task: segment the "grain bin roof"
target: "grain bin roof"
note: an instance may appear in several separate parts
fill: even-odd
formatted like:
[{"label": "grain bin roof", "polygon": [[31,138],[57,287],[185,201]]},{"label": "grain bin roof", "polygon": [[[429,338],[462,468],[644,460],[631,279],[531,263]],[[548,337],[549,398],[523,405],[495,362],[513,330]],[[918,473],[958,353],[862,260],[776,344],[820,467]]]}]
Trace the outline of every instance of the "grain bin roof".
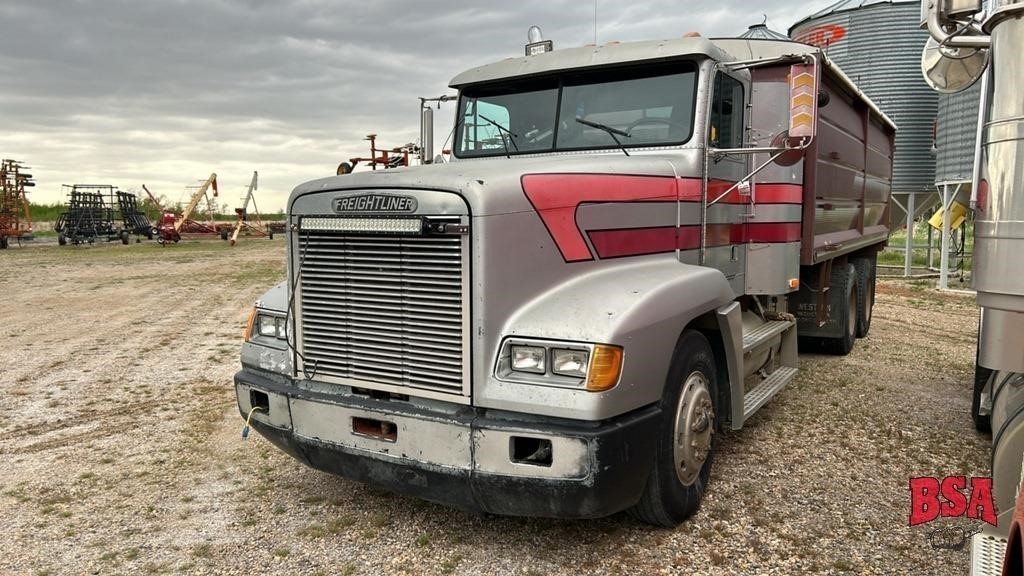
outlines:
[{"label": "grain bin roof", "polygon": [[747,31],[740,35],[739,38],[748,39],[775,40],[790,40],[787,36],[778,32],[769,29],[766,24],[761,23],[750,26]]}]

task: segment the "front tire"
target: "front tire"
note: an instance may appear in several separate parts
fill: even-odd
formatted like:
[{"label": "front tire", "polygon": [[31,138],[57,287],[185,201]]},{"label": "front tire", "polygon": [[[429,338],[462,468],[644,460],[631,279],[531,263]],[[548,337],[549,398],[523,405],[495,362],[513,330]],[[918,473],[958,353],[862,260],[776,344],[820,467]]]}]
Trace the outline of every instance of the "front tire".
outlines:
[{"label": "front tire", "polygon": [[695,513],[699,508],[710,474],[718,429],[716,415],[717,383],[716,365],[711,346],[702,333],[686,329],[678,341],[660,405],[662,415],[654,463],[640,501],[630,510],[630,514],[643,522],[672,529]]}]

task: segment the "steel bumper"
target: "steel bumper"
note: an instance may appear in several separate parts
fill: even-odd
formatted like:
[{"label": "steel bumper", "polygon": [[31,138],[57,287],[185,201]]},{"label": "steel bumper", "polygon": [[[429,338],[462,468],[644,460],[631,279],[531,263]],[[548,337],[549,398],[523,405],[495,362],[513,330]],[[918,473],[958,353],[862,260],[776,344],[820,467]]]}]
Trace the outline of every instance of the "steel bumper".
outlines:
[{"label": "steel bumper", "polygon": [[[428,409],[407,403],[356,396],[329,395],[282,384],[244,370],[234,376],[240,414],[247,417],[254,395],[269,408],[253,414],[252,427],[276,446],[311,467],[388,490],[471,511],[504,515],[567,518],[596,518],[615,513],[636,504],[646,482],[656,447],[659,410],[653,406],[598,423],[535,417],[462,406],[445,409]],[[550,461],[541,466],[517,460],[514,447],[516,437],[550,441]],[[394,439],[361,435],[354,422],[386,421],[394,430]]]}]

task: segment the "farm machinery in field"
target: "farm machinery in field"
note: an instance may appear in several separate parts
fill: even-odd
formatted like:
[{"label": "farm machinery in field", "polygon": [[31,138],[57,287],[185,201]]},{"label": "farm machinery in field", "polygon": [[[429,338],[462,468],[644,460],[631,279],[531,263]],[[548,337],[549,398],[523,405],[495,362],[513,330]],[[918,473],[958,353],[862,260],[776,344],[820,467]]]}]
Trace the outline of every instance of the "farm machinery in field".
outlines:
[{"label": "farm machinery in field", "polygon": [[32,222],[29,205],[26,195],[26,189],[35,186],[31,174],[24,172],[25,167],[20,162],[5,159],[0,162],[0,249],[7,249],[11,238],[32,240]]},{"label": "farm machinery in field", "polygon": [[[244,229],[247,235],[262,237],[273,239],[274,231],[270,224],[264,224],[255,202],[254,193],[257,188],[258,174],[255,170],[246,194],[243,198],[242,207],[235,210],[237,219],[229,238],[226,233],[222,231],[222,239],[228,239],[233,247],[236,243],[239,235]],[[252,210],[248,210],[251,204]]]},{"label": "farm machinery in field", "polygon": [[133,234],[138,242],[142,236],[152,239],[154,235],[154,229],[145,215],[139,208],[136,195],[130,192],[119,191],[114,185],[75,184],[63,186],[68,201],[66,211],[61,213],[55,222],[54,230],[58,233],[58,245],[93,243],[99,239],[111,242],[119,240],[127,246]]},{"label": "farm machinery in field", "polygon": [[[190,196],[189,202],[179,215],[172,210],[165,208],[159,204],[148,189],[142,186],[152,200],[160,207],[161,217],[156,228],[157,241],[162,245],[179,242],[182,238],[182,233],[223,235],[224,231],[214,221],[214,198],[218,197],[217,175],[213,173],[195,189]],[[205,210],[209,219],[208,222],[200,222],[191,218],[202,202],[205,202]]]},{"label": "farm machinery in field", "polygon": [[[283,227],[275,229],[273,224],[264,222],[257,208],[254,196],[258,184],[258,174],[254,171],[252,178],[242,199],[242,207],[235,209],[236,221],[232,224],[216,223],[214,199],[219,195],[217,177],[214,173],[190,194],[188,204],[182,209],[180,214],[162,204],[144,184],[144,188],[154,206],[160,210],[161,216],[156,229],[158,242],[163,244],[180,242],[184,234],[218,236],[221,240],[228,241],[234,246],[240,235],[273,238],[275,231],[283,231]],[[195,219],[194,214],[206,212],[208,220],[202,222]]]}]

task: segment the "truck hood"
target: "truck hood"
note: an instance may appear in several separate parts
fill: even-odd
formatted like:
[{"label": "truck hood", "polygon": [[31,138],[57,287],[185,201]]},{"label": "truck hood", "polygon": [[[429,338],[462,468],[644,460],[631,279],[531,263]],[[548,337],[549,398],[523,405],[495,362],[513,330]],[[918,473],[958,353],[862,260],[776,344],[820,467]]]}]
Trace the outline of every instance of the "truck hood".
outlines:
[{"label": "truck hood", "polygon": [[563,173],[589,173],[658,176],[701,177],[701,154],[699,149],[685,149],[681,155],[677,148],[670,155],[643,153],[627,157],[620,152],[600,154],[572,155],[554,155],[531,157],[494,158],[456,161],[450,163],[363,172],[314,180],[298,186],[289,198],[288,211],[292,213],[292,205],[298,197],[316,193],[351,190],[439,190],[457,193],[467,201],[474,216],[487,216],[531,209],[522,192],[521,177],[528,174]]}]

